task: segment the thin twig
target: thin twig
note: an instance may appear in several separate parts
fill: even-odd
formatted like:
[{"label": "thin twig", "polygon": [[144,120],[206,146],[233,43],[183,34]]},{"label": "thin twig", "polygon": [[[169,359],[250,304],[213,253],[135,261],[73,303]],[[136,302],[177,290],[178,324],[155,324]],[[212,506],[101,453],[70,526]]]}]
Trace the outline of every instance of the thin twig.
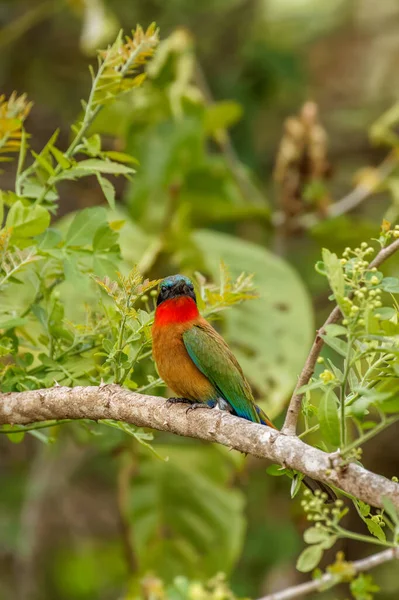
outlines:
[{"label": "thin twig", "polygon": [[[357,185],[353,190],[341,199],[328,206],[322,219],[318,214],[305,214],[292,222],[304,229],[309,229],[324,220],[337,217],[347,213],[353,210],[376,191],[375,185],[367,185],[363,182]],[[395,152],[390,152],[376,169],[376,176],[380,183],[386,179],[398,165],[398,160]],[[284,215],[280,210],[272,215],[272,224],[279,227],[284,221]]]},{"label": "thin twig", "polygon": [[[321,591],[342,582],[334,573],[324,573],[320,578],[282,590],[283,591],[270,594],[259,599],[260,600],[290,600],[308,595],[314,592]],[[398,548],[391,548],[357,561],[350,563],[354,575],[374,568],[386,562],[399,558]]]},{"label": "thin twig", "polygon": [[[316,362],[319,356],[324,343],[322,337],[326,332],[325,328],[328,325],[336,323],[341,319],[341,311],[337,305],[331,313],[323,325],[318,331],[302,371],[300,375],[293,395],[290,402],[282,431],[285,435],[295,435],[298,420],[302,403],[303,393],[299,393],[298,390],[308,383],[313,374]],[[377,268],[399,249],[399,239],[396,239],[393,243],[381,250],[370,264],[369,268]]]}]

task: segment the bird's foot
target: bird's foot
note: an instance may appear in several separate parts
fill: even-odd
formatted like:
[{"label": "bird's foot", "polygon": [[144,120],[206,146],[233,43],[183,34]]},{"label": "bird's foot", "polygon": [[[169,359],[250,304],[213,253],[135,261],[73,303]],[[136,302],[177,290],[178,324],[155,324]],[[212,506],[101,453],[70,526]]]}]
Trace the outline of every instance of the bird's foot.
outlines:
[{"label": "bird's foot", "polygon": [[189,411],[201,408],[205,408],[208,409],[212,408],[212,407],[205,403],[191,403],[189,407],[186,410],[186,415]]},{"label": "bird's foot", "polygon": [[186,398],[182,397],[172,397],[167,400],[167,404],[170,409],[170,407],[171,405],[176,404],[192,404],[192,401]]}]

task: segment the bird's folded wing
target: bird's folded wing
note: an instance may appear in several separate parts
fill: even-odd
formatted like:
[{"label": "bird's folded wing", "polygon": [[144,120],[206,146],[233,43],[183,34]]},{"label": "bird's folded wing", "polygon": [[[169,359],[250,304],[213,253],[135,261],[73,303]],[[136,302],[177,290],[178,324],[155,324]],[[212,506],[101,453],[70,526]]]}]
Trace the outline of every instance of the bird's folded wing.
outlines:
[{"label": "bird's folded wing", "polygon": [[199,370],[204,374],[216,389],[222,398],[228,402],[236,415],[254,422],[260,421],[254,402],[251,391],[238,363],[221,336],[209,325],[205,322],[204,326],[195,325],[183,333],[183,339],[185,346],[190,357]]}]

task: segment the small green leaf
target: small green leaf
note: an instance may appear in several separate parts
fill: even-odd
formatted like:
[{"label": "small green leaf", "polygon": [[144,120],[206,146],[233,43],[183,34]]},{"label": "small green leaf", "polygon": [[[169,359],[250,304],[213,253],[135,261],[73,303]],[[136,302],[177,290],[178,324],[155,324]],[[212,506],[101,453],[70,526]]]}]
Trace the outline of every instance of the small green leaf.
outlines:
[{"label": "small green leaf", "polygon": [[371,518],[366,520],[366,524],[370,533],[380,540],[385,542],[386,538],[385,533],[379,524]]},{"label": "small green leaf", "polygon": [[267,466],[266,472],[268,475],[275,476],[281,476],[286,474],[286,469],[283,467],[277,464],[273,464],[268,467]]},{"label": "small green leaf", "polygon": [[331,536],[326,530],[322,528],[311,527],[304,532],[304,541],[308,544],[318,544],[325,541],[331,537]]},{"label": "small green leaf", "polygon": [[6,222],[6,227],[12,228],[12,238],[29,238],[40,234],[46,230],[50,223],[50,213],[42,206],[38,205],[28,206],[24,206],[21,201],[17,201],[10,209]]},{"label": "small green leaf", "polygon": [[318,416],[320,427],[320,432],[323,439],[335,447],[338,447],[340,442],[340,425],[338,413],[338,400],[335,393],[332,389],[327,389],[324,394],[320,402],[318,412]]},{"label": "small green leaf", "polygon": [[360,512],[363,517],[367,517],[370,513],[370,506],[360,500],[358,500],[358,507]]},{"label": "small green leaf", "polygon": [[228,100],[219,102],[207,107],[205,114],[204,128],[207,134],[213,134],[220,130],[226,129],[238,122],[242,115],[242,109],[241,105],[234,101]]},{"label": "small green leaf", "polygon": [[79,170],[89,171],[93,173],[100,172],[98,173],[116,174],[114,175],[123,174],[131,174],[135,173],[135,170],[125,165],[116,162],[97,159],[86,159],[78,163],[75,168]]},{"label": "small green leaf", "polygon": [[345,295],[345,283],[343,267],[337,255],[324,248],[322,252],[322,256],[330,286],[334,294],[336,300],[342,311],[342,301]]},{"label": "small green leaf", "polygon": [[303,551],[298,558],[296,565],[297,570],[304,573],[312,571],[319,563],[322,557],[323,553],[323,548],[319,545],[312,545]]},{"label": "small green leaf", "polygon": [[71,165],[71,161],[66,157],[64,155],[59,149],[54,146],[50,146],[50,150],[53,155],[55,159],[62,169],[68,169]]},{"label": "small green leaf", "polygon": [[116,151],[107,151],[102,154],[109,158],[118,162],[138,165],[139,161],[135,158],[132,156],[128,154]]},{"label": "small green leaf", "polygon": [[398,525],[399,523],[398,513],[392,501],[389,497],[383,497],[382,499],[382,503],[385,510],[395,525]]},{"label": "small green leaf", "polygon": [[329,337],[335,337],[343,335],[347,335],[348,331],[344,326],[336,324],[329,324],[324,327],[324,328]]},{"label": "small green leaf", "polygon": [[111,182],[97,173],[96,176],[99,183],[101,187],[105,197],[111,209],[115,209],[115,189]]},{"label": "small green leaf", "polygon": [[345,357],[347,356],[347,342],[336,337],[333,337],[328,334],[321,334],[321,336],[320,336],[326,344],[342,356]]}]

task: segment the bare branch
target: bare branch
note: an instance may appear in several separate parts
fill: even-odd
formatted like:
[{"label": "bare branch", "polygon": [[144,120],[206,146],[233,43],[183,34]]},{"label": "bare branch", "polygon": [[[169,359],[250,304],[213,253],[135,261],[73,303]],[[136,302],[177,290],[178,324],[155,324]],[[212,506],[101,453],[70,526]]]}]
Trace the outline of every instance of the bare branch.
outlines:
[{"label": "bare branch", "polygon": [[112,419],[128,422],[140,427],[146,427],[218,443],[260,458],[266,458],[285,467],[297,470],[315,479],[339,488],[373,506],[382,507],[382,500],[386,495],[399,509],[399,484],[373,473],[354,463],[342,467],[336,454],[330,455],[306,444],[294,436],[287,436],[278,431],[262,425],[252,423],[222,411],[207,409],[187,412],[187,407],[176,405],[170,407],[163,398],[134,393],[115,385],[96,387],[64,387],[4,394],[0,396],[0,424],[24,424],[55,419],[89,419],[93,420]]},{"label": "bare branch", "polygon": [[[335,574],[330,573],[324,573],[320,578],[282,590],[283,591],[270,594],[259,599],[260,600],[290,600],[310,594],[313,592],[321,591],[327,587],[341,583],[340,579],[337,582]],[[351,563],[354,575],[369,570],[389,561],[399,558],[398,548],[391,548],[378,553]]]},{"label": "bare branch", "polygon": [[[331,313],[323,325],[318,331],[302,371],[300,375],[293,395],[290,402],[282,431],[285,435],[295,435],[302,402],[303,394],[297,392],[300,388],[308,383],[313,374],[316,362],[324,343],[321,337],[325,333],[325,327],[330,324],[337,323],[340,319],[342,315],[338,306],[336,306]],[[369,268],[378,267],[399,249],[399,238],[392,243],[381,250],[370,264]]]},{"label": "bare branch", "polygon": [[[367,185],[362,181],[350,192],[345,196],[327,207],[325,216],[322,218],[316,214],[304,214],[294,221],[294,224],[305,229],[308,229],[329,218],[334,218],[347,213],[353,210],[376,191],[375,185]],[[398,165],[398,160],[394,152],[390,152],[376,169],[376,177],[380,183],[386,179]],[[284,223],[285,218],[283,212],[278,211],[273,214],[271,219],[273,225],[278,226]]]}]

